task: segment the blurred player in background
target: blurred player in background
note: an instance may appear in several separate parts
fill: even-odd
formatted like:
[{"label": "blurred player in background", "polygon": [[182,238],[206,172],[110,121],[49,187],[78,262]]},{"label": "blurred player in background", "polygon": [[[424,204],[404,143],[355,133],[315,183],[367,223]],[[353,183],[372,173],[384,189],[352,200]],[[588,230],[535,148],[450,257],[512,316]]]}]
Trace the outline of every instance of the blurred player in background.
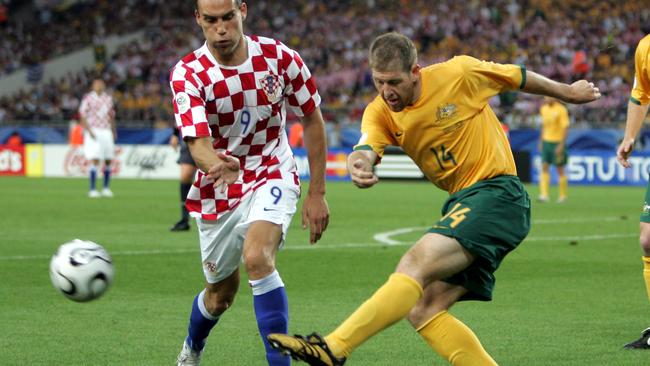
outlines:
[{"label": "blurred player in background", "polygon": [[379,163],[387,145],[400,146],[416,163],[430,181],[451,194],[442,209],[442,216],[401,259],[395,272],[382,287],[335,330],[324,338],[315,333],[307,337],[273,334],[269,336],[271,344],[313,365],[342,365],[353,350],[375,334],[405,317],[432,348],[452,364],[471,366],[497,364],[485,350],[472,330],[447,311],[451,306],[461,300],[491,301],[495,280],[494,273],[506,255],[526,237],[530,227],[530,203],[528,195],[516,174],[514,159],[504,132],[488,103],[490,98],[506,90],[519,90],[529,93],[547,95],[572,103],[583,103],[597,99],[601,93],[585,79],[569,85],[553,81],[517,65],[505,65],[482,61],[466,56],[455,57],[448,61],[423,68],[418,65],[416,48],[410,39],[398,33],[389,33],[376,38],[370,48],[370,65],[374,83],[380,94],[366,107],[362,120],[362,138],[348,158],[348,167],[354,184],[361,188],[371,187],[379,181],[372,168]]},{"label": "blurred player in background", "polygon": [[180,148],[179,157],[177,161],[180,167],[180,199],[181,217],[179,221],[174,224],[170,230],[173,231],[186,231],[190,229],[189,220],[189,212],[185,204],[187,196],[193,182],[197,169],[188,147],[184,140],[179,137],[180,131],[177,128],[170,138],[170,144],[175,150]]},{"label": "blurred player in background", "polygon": [[239,267],[242,257],[252,291],[255,314],[269,365],[290,365],[290,358],[271,348],[266,340],[266,334],[286,331],[288,326],[288,305],[284,284],[275,266],[275,254],[283,243],[300,194],[300,188],[296,164],[287,141],[285,129],[285,102],[302,121],[311,177],[302,212],[303,228],[310,226],[310,243],[318,241],[328,224],[329,212],[325,197],[326,138],[323,119],[319,108],[320,100],[314,79],[298,53],[274,39],[244,35],[242,30],[248,5],[240,0],[197,0],[195,17],[207,41],[203,46],[182,58],[172,70],[171,77],[176,122],[200,171],[187,197],[187,207],[197,223],[203,267],[206,280],[205,289],[196,296],[191,313],[188,334],[178,357],[178,365],[194,365],[199,363],[206,339],[220,317],[232,304],[239,285]]},{"label": "blurred player in background", "polygon": [[569,123],[569,117],[567,108],[555,98],[549,97],[544,97],[544,103],[540,109],[540,114],[542,122],[539,147],[542,159],[542,171],[540,175],[539,184],[540,194],[538,198],[538,202],[549,202],[549,194],[550,177],[549,168],[551,164],[557,168],[559,187],[559,195],[557,201],[559,203],[566,201],[568,192],[568,179],[565,173],[565,166],[568,160],[568,154],[566,145]]},{"label": "blurred player in background", "polygon": [[[638,44],[635,55],[635,79],[628,104],[626,125],[624,137],[617,151],[617,158],[620,164],[627,168],[631,167],[628,159],[633,150],[636,137],[638,136],[650,104],[650,35],[646,35]],[[643,254],[642,260],[643,264],[643,276],[645,283],[648,297],[650,300],[650,182],[647,189],[640,219],[640,244]],[[650,349],[650,327],[643,331],[641,336],[638,340],[628,343],[624,347],[630,349]]]},{"label": "blurred player in background", "polygon": [[[92,86],[92,90],[83,97],[79,109],[80,122],[84,129],[83,145],[85,157],[90,163],[89,171],[90,189],[88,196],[92,198],[96,198],[101,196],[108,197],[113,197],[113,192],[109,189],[110,182],[111,164],[114,154],[116,134],[114,105],[112,96],[107,92],[105,83],[100,77],[93,79]],[[100,166],[100,161],[104,163],[103,167],[104,179],[101,194],[96,188],[97,171]]]}]

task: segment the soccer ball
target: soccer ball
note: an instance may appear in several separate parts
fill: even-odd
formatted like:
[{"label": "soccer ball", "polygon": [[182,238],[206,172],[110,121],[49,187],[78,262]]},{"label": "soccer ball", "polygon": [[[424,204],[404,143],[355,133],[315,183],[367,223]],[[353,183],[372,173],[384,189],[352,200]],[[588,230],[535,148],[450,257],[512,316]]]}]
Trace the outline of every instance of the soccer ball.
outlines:
[{"label": "soccer ball", "polygon": [[53,286],[69,299],[79,302],[86,302],[100,297],[107,289],[112,282],[114,275],[114,269],[110,255],[102,246],[91,241],[76,239],[60,246],[50,261],[50,276]]}]

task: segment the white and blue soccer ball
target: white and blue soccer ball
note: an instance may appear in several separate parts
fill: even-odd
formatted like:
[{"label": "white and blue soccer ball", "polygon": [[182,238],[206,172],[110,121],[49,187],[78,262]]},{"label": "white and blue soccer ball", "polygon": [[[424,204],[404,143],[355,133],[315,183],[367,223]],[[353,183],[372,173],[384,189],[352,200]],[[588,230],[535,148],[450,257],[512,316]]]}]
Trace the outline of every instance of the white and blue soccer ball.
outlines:
[{"label": "white and blue soccer ball", "polygon": [[69,299],[79,302],[86,302],[97,298],[104,294],[111,284],[114,277],[114,269],[111,257],[105,249],[100,245],[91,241],[75,239],[60,246],[50,261],[50,276],[53,286]]}]

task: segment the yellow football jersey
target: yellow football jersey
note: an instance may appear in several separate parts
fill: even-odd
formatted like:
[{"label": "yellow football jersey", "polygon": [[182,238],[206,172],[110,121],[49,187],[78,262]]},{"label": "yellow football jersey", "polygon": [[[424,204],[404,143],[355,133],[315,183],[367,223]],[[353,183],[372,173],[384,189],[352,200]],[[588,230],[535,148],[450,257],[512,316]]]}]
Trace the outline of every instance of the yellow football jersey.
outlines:
[{"label": "yellow football jersey", "polygon": [[454,193],[479,181],[501,175],[516,175],[516,168],[507,138],[497,118],[488,103],[489,98],[507,90],[520,89],[525,85],[526,77],[525,67],[515,65],[506,65],[483,61],[467,56],[457,56],[450,60],[421,69],[422,92],[417,101],[400,112],[392,112],[379,94],[368,106],[363,115],[361,128],[362,136],[355,149],[373,149],[381,158],[387,145],[401,146],[431,182],[450,193]]},{"label": "yellow football jersey", "polygon": [[540,109],[540,113],[542,120],[542,141],[557,143],[562,141],[566,130],[569,125],[569,117],[567,108],[562,104],[558,102],[554,102],[550,104],[544,104]]},{"label": "yellow football jersey", "polygon": [[635,55],[635,76],[634,85],[631,94],[630,100],[635,103],[641,105],[646,105],[650,100],[650,35],[646,35],[638,44]]}]

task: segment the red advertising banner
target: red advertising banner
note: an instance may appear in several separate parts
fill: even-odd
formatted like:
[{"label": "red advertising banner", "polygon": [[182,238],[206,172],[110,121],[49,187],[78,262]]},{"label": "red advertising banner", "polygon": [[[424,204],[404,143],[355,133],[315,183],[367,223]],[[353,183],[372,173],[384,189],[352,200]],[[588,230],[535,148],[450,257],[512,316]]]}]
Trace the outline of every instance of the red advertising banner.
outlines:
[{"label": "red advertising banner", "polygon": [[0,145],[0,176],[4,175],[21,176],[25,175],[25,150],[24,146],[12,146]]}]

